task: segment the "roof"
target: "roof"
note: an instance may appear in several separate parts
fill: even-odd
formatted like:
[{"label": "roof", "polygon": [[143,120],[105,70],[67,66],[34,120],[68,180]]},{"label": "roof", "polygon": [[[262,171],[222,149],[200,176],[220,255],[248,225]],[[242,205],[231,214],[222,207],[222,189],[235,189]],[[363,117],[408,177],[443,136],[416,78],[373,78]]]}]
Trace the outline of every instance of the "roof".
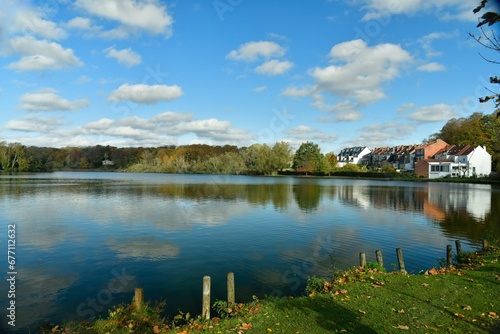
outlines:
[{"label": "roof", "polygon": [[360,154],[364,149],[368,148],[365,146],[357,146],[355,147],[343,148],[339,154],[340,155],[356,156]]},{"label": "roof", "polygon": [[448,155],[460,156],[467,155],[474,151],[477,146],[467,145],[453,145],[448,151]]}]

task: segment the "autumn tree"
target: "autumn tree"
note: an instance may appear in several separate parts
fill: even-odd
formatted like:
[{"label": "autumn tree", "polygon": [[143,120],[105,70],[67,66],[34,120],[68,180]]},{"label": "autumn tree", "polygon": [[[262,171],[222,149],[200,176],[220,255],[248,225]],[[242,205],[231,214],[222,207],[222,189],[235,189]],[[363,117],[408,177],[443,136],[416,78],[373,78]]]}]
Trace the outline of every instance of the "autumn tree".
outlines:
[{"label": "autumn tree", "polygon": [[293,161],[293,167],[296,171],[310,173],[315,172],[320,170],[321,166],[321,162],[323,155],[318,145],[314,143],[310,142],[302,143],[295,153]]}]

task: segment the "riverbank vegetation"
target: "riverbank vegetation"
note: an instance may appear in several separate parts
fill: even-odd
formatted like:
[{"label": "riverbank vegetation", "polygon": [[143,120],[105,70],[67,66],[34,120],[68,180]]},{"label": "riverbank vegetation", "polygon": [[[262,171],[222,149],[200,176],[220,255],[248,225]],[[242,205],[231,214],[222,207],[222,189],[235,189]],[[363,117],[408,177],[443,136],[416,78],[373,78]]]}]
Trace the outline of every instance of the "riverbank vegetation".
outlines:
[{"label": "riverbank vegetation", "polygon": [[438,266],[417,274],[409,274],[397,271],[386,273],[375,265],[369,265],[365,268],[357,267],[333,273],[329,278],[310,277],[304,296],[260,299],[255,296],[253,301],[243,304],[228,305],[222,301],[215,301],[213,308],[218,314],[206,322],[198,316],[180,313],[172,318],[162,314],[163,304],[145,305],[138,311],[134,304],[116,306],[109,312],[108,317],[90,322],[47,325],[42,328],[42,333],[278,333],[439,333],[443,332],[458,333],[497,333],[500,329],[500,289],[500,248],[490,247],[484,250],[462,254],[456,258],[453,268],[442,268]]}]

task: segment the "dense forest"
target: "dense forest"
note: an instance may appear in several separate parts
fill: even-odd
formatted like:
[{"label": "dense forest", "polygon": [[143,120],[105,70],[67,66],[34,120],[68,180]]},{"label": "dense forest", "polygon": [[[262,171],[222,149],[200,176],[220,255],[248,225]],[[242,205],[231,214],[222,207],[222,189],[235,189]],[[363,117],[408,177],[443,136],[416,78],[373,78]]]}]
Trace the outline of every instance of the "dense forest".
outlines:
[{"label": "dense forest", "polygon": [[[291,168],[300,172],[321,172],[327,174],[336,171],[337,159],[334,153],[322,154],[317,144],[310,142],[303,143],[294,153],[287,142],[278,142],[271,146],[262,143],[240,148],[232,145],[216,146],[201,144],[178,146],[166,146],[149,148],[141,147],[126,147],[122,148],[111,146],[69,147],[58,148],[27,146],[17,143],[0,142],[0,171],[43,172],[57,170],[114,170],[140,172],[225,174],[254,174],[273,175],[280,171]],[[457,145],[468,144],[485,146],[493,159],[493,170],[500,171],[500,118],[493,114],[474,113],[469,117],[449,120],[438,133],[433,134],[423,141],[425,143],[440,138],[448,143]],[[342,168],[348,171],[360,171],[358,166],[347,165]]]}]

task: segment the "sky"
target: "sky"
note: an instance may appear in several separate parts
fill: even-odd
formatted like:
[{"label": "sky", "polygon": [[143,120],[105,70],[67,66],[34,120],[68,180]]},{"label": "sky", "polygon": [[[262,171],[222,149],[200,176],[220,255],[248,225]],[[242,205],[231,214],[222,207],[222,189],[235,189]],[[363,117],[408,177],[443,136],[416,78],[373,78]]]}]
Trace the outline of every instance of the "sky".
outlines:
[{"label": "sky", "polygon": [[493,113],[493,103],[480,104],[477,98],[490,94],[488,79],[499,67],[483,58],[494,59],[495,55],[468,35],[481,35],[477,25],[480,14],[472,14],[479,0],[402,1],[390,0],[312,0],[305,1],[251,0],[167,0],[0,0],[0,141],[51,147],[107,145],[122,147],[149,147],[196,144],[249,146],[256,143],[272,145],[279,141],[289,142],[294,149],[308,141],[319,145],[324,154],[353,146],[378,147],[417,144],[442,128],[450,118],[469,117],[474,112]]}]

